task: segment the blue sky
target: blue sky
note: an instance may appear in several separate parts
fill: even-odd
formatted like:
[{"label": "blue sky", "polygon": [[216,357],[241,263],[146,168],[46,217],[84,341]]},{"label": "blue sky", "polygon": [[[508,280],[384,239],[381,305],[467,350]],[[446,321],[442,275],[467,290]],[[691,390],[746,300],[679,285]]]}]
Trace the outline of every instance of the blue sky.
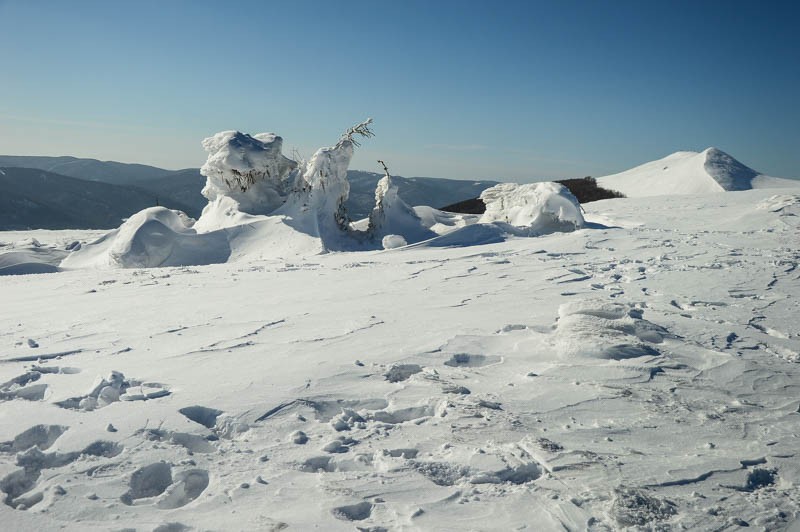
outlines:
[{"label": "blue sky", "polygon": [[342,130],[366,117],[374,117],[376,138],[365,141],[351,167],[378,172],[377,158],[385,159],[394,174],[472,179],[485,178],[525,181],[614,173],[676,151],[719,147],[758,171],[782,177],[800,177],[800,33],[796,30],[800,6],[797,2],[681,1],[536,2],[404,1],[214,1],[74,1],[0,0],[0,154],[74,155],[176,168],[199,166],[206,160],[199,141],[220,130],[235,129],[252,133],[273,131],[283,136],[287,153],[295,147],[303,156],[335,141]]}]

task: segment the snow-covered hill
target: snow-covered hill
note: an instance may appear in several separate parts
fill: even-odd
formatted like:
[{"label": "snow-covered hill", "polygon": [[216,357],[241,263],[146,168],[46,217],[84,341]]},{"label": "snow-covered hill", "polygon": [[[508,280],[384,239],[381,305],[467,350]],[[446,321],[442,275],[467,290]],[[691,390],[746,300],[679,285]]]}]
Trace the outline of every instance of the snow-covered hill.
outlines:
[{"label": "snow-covered hill", "polygon": [[800,181],[765,176],[741,163],[729,155],[716,148],[709,148],[701,152],[677,152],[662,159],[652,161],[620,173],[598,178],[599,184],[606,188],[618,191],[629,197],[637,197],[682,194],[704,194],[728,191],[738,191],[763,188],[800,188]]}]

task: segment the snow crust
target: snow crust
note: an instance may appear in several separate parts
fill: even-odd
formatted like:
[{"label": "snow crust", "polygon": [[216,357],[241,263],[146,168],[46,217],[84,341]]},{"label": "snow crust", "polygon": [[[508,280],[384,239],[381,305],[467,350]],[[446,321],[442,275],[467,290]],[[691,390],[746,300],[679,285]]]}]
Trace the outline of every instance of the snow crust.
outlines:
[{"label": "snow crust", "polygon": [[[445,226],[443,235],[386,252],[306,254],[289,246],[318,246],[320,240],[293,229],[279,216],[265,216],[252,224],[218,229],[242,256],[221,264],[140,269],[68,269],[57,274],[3,277],[0,282],[0,502],[5,530],[270,530],[515,530],[625,530],[792,529],[800,517],[799,431],[800,341],[797,331],[800,193],[752,190],[733,194],[616,199],[586,204],[586,230],[510,239],[500,223],[467,223],[429,209],[413,209],[426,227]],[[0,232],[0,250],[87,248],[100,232]],[[132,221],[133,242],[148,223],[157,222],[174,234],[204,237],[177,214],[153,210]],[[254,253],[264,238],[286,255]],[[473,245],[435,245],[460,239]]]},{"label": "snow crust", "polygon": [[738,191],[763,188],[800,188],[800,181],[776,178],[762,175],[758,172],[744,165],[723,151],[712,147],[698,153],[690,151],[677,152],[659,160],[649,162],[618,174],[598,178],[598,182],[601,186],[620,192],[629,197],[641,197],[683,194],[709,194],[730,191]]}]

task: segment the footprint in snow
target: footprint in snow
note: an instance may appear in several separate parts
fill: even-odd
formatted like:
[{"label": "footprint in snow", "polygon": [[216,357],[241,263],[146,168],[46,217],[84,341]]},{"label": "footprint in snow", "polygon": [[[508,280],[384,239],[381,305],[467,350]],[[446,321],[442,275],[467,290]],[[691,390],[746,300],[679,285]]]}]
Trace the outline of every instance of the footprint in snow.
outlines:
[{"label": "footprint in snow", "polygon": [[451,358],[444,362],[444,365],[457,368],[474,368],[481,367],[497,363],[502,361],[501,356],[470,354],[461,353],[452,355]]},{"label": "footprint in snow", "polygon": [[370,517],[375,504],[364,501],[359,503],[351,505],[340,506],[332,509],[331,512],[335,518],[346,521],[360,521]]},{"label": "footprint in snow", "polygon": [[90,411],[107,406],[112,403],[119,401],[141,401],[155,399],[170,395],[170,392],[164,384],[144,382],[134,379],[127,379],[121,372],[113,371],[105,378],[97,378],[90,391],[85,395],[74,397],[55,403],[56,405],[66,409]]},{"label": "footprint in snow", "polygon": [[40,424],[32,427],[19,434],[11,441],[4,442],[0,443],[0,452],[20,452],[25,451],[35,446],[43,451],[52,446],[55,442],[69,427],[60,425],[48,425]]},{"label": "footprint in snow", "polygon": [[[16,464],[22,468],[11,473],[0,480],[0,491],[5,493],[4,503],[13,508],[22,509],[28,509],[42,501],[44,496],[42,492],[32,492],[41,476],[43,470],[64,467],[84,457],[112,458],[120,454],[124,448],[121,444],[105,441],[96,441],[80,451],[64,453],[60,452],[44,453],[36,444],[16,454]],[[43,429],[44,437],[36,434],[40,430],[34,427],[19,436],[25,435],[21,440],[28,440],[22,444],[23,447],[34,441],[41,441],[47,438],[48,432],[51,439],[53,434],[58,433],[59,429]]]},{"label": "footprint in snow", "polygon": [[212,430],[214,434],[218,437],[230,438],[238,434],[243,433],[250,429],[249,425],[239,420],[233,416],[216,409],[198,405],[181,408],[179,412],[192,421]]}]

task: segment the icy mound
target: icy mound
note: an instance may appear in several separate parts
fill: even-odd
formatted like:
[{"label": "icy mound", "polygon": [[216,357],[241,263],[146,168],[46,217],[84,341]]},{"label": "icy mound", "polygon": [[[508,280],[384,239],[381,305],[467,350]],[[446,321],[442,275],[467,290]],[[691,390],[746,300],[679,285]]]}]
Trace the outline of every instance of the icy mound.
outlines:
[{"label": "icy mound", "polygon": [[562,357],[582,357],[612,360],[621,360],[646,356],[656,356],[661,355],[655,344],[662,343],[667,333],[663,328],[643,319],[643,311],[631,305],[595,300],[586,300],[567,303],[560,306],[555,338],[555,345]]},{"label": "icy mound", "polygon": [[546,182],[529,184],[504,183],[485,190],[480,197],[486,205],[486,210],[480,219],[480,223],[499,223],[510,225],[510,233],[531,236],[556,232],[567,232],[583,227],[584,220],[579,203],[566,187],[556,183]]},{"label": "icy mound", "polygon": [[224,131],[205,139],[202,144],[209,156],[200,172],[208,178],[202,193],[209,201],[209,207],[222,198],[227,197],[235,201],[240,211],[251,214],[268,214],[282,205],[292,188],[291,174],[298,166],[296,162],[281,154],[283,138],[272,133],[264,133],[253,136],[236,131]]},{"label": "icy mound", "polygon": [[510,236],[534,237],[556,232],[569,232],[583,227],[585,223],[579,203],[566,187],[556,183],[523,184],[507,183],[497,185],[486,190],[480,195],[487,207],[483,216],[471,215],[455,215],[427,207],[416,207],[414,211],[425,225],[440,236],[413,245],[412,247],[462,247],[493,244],[503,242]]},{"label": "icy mound", "polygon": [[678,152],[661,159],[647,163],[621,173],[599,178],[598,181],[601,186],[620,192],[629,197],[692,194],[707,194],[728,191],[738,191],[756,188],[769,188],[800,187],[800,182],[761,175],[756,171],[744,165],[729,155],[716,148],[709,148],[699,153],[690,151]]},{"label": "icy mound", "polygon": [[121,227],[66,257],[61,266],[69,268],[92,267],[144,268],[168,266],[199,265],[225,262],[230,254],[230,247],[225,233],[221,231],[199,234],[192,228],[194,221],[179,211],[174,211],[161,207],[154,207],[139,212],[126,221]]}]

